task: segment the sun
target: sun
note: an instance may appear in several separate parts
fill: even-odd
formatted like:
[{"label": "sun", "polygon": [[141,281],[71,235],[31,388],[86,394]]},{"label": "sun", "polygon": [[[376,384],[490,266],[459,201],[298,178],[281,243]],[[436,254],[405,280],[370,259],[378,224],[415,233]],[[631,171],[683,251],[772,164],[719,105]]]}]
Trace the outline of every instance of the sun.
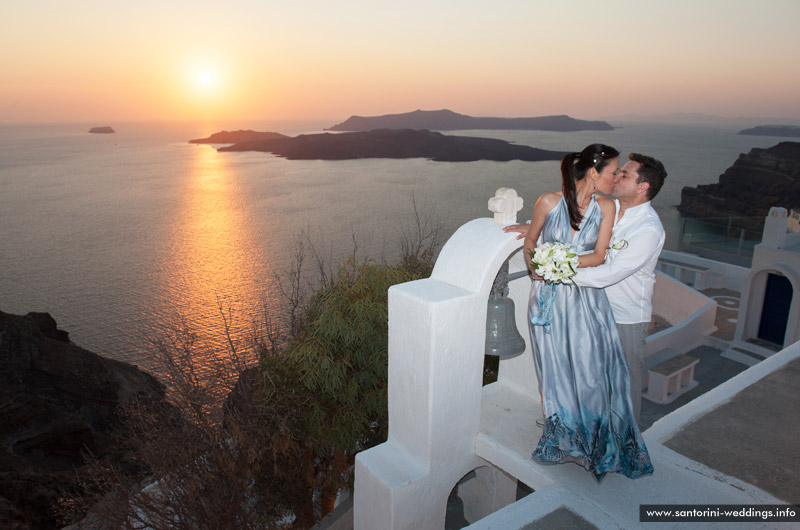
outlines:
[{"label": "sun", "polygon": [[201,86],[208,87],[212,86],[214,83],[214,75],[209,71],[201,71],[198,75],[198,81]]},{"label": "sun", "polygon": [[209,56],[200,60],[186,61],[180,69],[176,70],[180,80],[172,85],[174,89],[174,101],[176,106],[182,108],[193,117],[205,117],[216,116],[227,112],[233,103],[235,93],[232,89],[233,80],[230,65],[220,60],[215,60]]},{"label": "sun", "polygon": [[215,95],[221,90],[223,83],[223,78],[222,71],[218,64],[213,64],[209,61],[203,61],[195,64],[188,69],[185,73],[187,75],[186,80],[188,86],[198,97],[209,97]]}]

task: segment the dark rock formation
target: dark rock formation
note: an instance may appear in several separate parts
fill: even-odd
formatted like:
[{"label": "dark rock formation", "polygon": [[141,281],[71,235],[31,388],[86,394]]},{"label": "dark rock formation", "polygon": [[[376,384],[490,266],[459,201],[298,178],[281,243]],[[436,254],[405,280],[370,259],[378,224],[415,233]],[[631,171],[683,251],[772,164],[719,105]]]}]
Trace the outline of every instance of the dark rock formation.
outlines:
[{"label": "dark rock formation", "polygon": [[103,126],[99,127],[94,127],[89,130],[89,133],[106,134],[116,133],[115,132],[115,131],[112,127],[108,126]]},{"label": "dark rock formation", "polygon": [[[770,207],[777,206],[789,209],[800,208],[800,142],[782,142],[768,149],[753,148],[749,153],[740,155],[733,165],[727,169],[716,184],[700,185],[694,188],[683,187],[679,211],[687,217],[711,218],[716,217],[734,217],[734,223],[744,228],[758,230]],[[742,218],[755,218],[748,221]]]},{"label": "dark rock formation", "polygon": [[36,313],[20,316],[0,312],[0,528],[58,528],[55,511],[62,491],[74,487],[77,480],[76,470],[84,466],[84,451],[88,450],[99,457],[114,449],[115,436],[121,432],[122,423],[116,412],[135,398],[143,402],[164,406],[164,386],[153,377],[128,364],[104,358],[69,343],[67,332],[59,330],[49,313]]},{"label": "dark rock formation", "polygon": [[794,137],[800,137],[800,126],[784,125],[764,125],[742,130],[737,134],[742,135],[771,136]]},{"label": "dark rock formation", "polygon": [[344,122],[327,129],[333,131],[362,131],[383,128],[445,130],[475,130],[479,129],[496,130],[534,130],[557,131],[613,130],[612,126],[604,121],[590,121],[575,119],[565,115],[520,118],[474,117],[453,112],[449,110],[427,111],[418,110],[408,113],[370,117],[352,116]]},{"label": "dark rock formation", "polygon": [[380,129],[376,130],[336,134],[326,133],[243,142],[219,149],[219,151],[265,151],[290,159],[309,159],[338,160],[368,158],[426,158],[436,161],[473,161],[482,160],[501,161],[518,160],[529,161],[560,160],[565,153],[534,148],[529,146],[517,145],[497,139],[457,136],[449,136],[426,130],[394,129]]},{"label": "dark rock formation", "polygon": [[267,140],[274,140],[284,138],[289,138],[288,136],[274,132],[260,132],[249,130],[239,130],[237,131],[221,131],[213,134],[206,138],[189,140],[189,143],[202,144],[231,144],[254,141]]}]

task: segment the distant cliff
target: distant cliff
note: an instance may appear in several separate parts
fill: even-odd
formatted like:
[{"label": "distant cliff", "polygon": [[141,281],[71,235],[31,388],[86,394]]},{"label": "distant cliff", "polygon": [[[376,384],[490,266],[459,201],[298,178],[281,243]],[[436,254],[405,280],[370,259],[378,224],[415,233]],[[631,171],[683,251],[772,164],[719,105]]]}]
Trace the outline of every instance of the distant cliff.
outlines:
[{"label": "distant cliff", "polygon": [[[745,228],[756,229],[773,205],[789,209],[800,208],[800,142],[782,142],[767,149],[754,148],[749,153],[741,155],[719,178],[718,183],[683,188],[678,209],[684,216],[705,218],[714,217],[729,217],[740,218],[739,223],[734,219],[734,224]],[[763,218],[750,221],[740,219],[748,217]]]},{"label": "distant cliff", "polygon": [[451,162],[484,160],[497,161],[521,160],[527,161],[559,160],[564,156],[564,152],[545,150],[523,145],[514,144],[498,139],[444,135],[426,130],[394,129],[380,129],[368,131],[332,134],[326,133],[248,141],[221,148],[218,151],[264,151],[295,160],[305,159],[340,160],[370,158],[425,158],[437,161],[447,161]]},{"label": "distant cliff", "polygon": [[230,144],[253,141],[266,140],[272,140],[284,138],[289,138],[288,136],[274,132],[259,132],[251,130],[239,130],[237,131],[221,131],[213,134],[206,138],[189,140],[189,143],[202,144]]},{"label": "distant cliff", "polygon": [[533,130],[556,131],[608,130],[613,130],[612,126],[604,121],[590,121],[575,119],[565,115],[521,118],[473,117],[448,110],[428,111],[417,110],[409,113],[368,117],[354,116],[326,130],[335,131],[362,131],[383,128],[410,129],[449,130]]},{"label": "distant cliff", "polygon": [[794,137],[800,137],[800,126],[784,125],[765,125],[759,126],[742,130],[737,134],[742,135],[771,136]]},{"label": "distant cliff", "polygon": [[74,490],[79,484],[78,473],[86,463],[87,450],[100,459],[112,451],[124,461],[125,447],[115,445],[114,439],[124,432],[122,419],[118,415],[122,407],[134,401],[167,407],[164,397],[165,389],[155,378],[128,364],[101,357],[70,343],[67,333],[58,329],[55,320],[47,313],[30,313],[24,317],[0,312],[0,528],[58,528],[56,513],[59,498],[65,490]]}]

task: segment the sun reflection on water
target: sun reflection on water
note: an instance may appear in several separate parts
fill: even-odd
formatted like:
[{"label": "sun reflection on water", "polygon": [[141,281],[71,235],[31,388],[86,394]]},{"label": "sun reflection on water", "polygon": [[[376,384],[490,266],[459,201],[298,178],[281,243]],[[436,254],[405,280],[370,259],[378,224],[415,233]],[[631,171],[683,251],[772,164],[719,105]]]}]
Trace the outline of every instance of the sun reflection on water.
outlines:
[{"label": "sun reflection on water", "polygon": [[193,351],[201,372],[210,375],[216,370],[212,358],[231,358],[231,343],[240,355],[246,355],[253,359],[255,354],[253,346],[254,327],[263,316],[263,305],[275,304],[269,294],[273,273],[272,268],[256,238],[252,213],[248,208],[238,176],[226,158],[209,146],[197,146],[190,170],[183,177],[181,197],[176,207],[167,258],[164,262],[162,288],[163,306],[170,308],[158,332],[162,337],[166,334],[180,334],[184,328],[194,334]]}]

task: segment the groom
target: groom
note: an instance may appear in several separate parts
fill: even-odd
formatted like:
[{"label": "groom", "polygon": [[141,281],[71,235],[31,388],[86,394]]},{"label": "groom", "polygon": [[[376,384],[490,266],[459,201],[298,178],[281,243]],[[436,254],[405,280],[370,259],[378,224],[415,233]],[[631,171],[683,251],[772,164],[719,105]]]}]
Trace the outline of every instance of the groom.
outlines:
[{"label": "groom", "polygon": [[[578,269],[578,273],[572,278],[578,286],[604,288],[610,303],[626,358],[630,375],[631,393],[635,417],[639,422],[641,411],[641,382],[645,341],[652,317],[652,298],[655,281],[655,268],[665,240],[664,229],[657,214],[649,203],[660,191],[667,174],[662,163],[651,157],[631,152],[628,161],[615,177],[611,195],[618,203],[618,211],[614,223],[609,251],[604,263],[596,267]],[[527,225],[513,225],[505,228],[507,232],[522,232],[521,239],[527,231]]]},{"label": "groom", "polygon": [[625,354],[630,375],[631,394],[636,420],[640,421],[644,347],[652,316],[652,298],[655,281],[655,268],[665,240],[665,233],[659,217],[649,202],[660,192],[667,174],[662,163],[651,157],[631,152],[628,161],[615,177],[612,195],[618,202],[618,211],[612,232],[611,247],[603,264],[596,267],[580,269],[573,279],[578,286],[604,288],[610,303]]}]

